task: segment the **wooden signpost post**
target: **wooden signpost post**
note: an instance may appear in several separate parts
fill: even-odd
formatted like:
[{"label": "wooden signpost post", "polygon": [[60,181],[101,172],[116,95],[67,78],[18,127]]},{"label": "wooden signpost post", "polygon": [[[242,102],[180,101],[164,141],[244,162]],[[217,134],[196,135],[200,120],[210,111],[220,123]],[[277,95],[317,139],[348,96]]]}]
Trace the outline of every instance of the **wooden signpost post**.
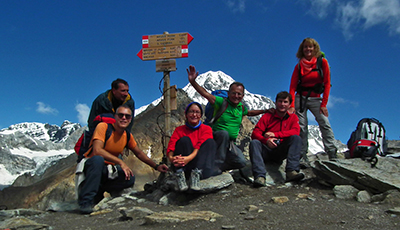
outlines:
[{"label": "wooden signpost post", "polygon": [[[165,130],[166,136],[164,139],[164,152],[166,157],[166,149],[172,132],[170,122],[171,118],[171,103],[174,107],[172,109],[176,109],[176,87],[170,87],[170,78],[169,73],[172,71],[176,71],[176,60],[170,58],[183,58],[188,57],[188,45],[194,38],[188,33],[179,33],[169,34],[168,32],[164,32],[164,34],[154,35],[146,35],[142,36],[142,48],[137,55],[142,61],[156,60],[156,72],[164,72],[164,87],[163,92],[164,92],[165,118]],[[175,101],[171,102],[171,97]]]}]

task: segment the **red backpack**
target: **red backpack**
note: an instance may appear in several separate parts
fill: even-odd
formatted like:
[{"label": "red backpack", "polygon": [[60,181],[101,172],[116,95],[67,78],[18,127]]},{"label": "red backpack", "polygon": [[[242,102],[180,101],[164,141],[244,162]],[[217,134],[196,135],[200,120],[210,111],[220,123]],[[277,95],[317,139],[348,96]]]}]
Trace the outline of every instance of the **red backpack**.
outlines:
[{"label": "red backpack", "polygon": [[371,164],[375,165],[377,161],[376,155],[382,156],[386,155],[387,148],[387,144],[385,134],[385,129],[381,122],[374,118],[362,118],[358,123],[355,131],[353,131],[347,143],[348,149],[349,147],[350,158],[354,158],[359,157],[365,160],[371,161]]}]

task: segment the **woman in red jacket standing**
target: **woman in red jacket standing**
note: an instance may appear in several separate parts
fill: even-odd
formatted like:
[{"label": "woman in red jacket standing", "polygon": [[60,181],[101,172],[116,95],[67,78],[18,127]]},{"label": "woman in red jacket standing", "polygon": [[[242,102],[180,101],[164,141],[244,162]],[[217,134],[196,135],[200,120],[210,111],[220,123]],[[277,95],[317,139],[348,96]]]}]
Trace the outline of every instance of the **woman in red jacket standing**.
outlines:
[{"label": "woman in red jacket standing", "polygon": [[193,190],[200,190],[199,183],[199,179],[205,179],[216,174],[215,166],[214,165],[216,150],[216,144],[214,140],[211,127],[202,123],[201,118],[203,113],[202,106],[196,102],[192,102],[185,108],[185,116],[186,120],[185,125],[180,126],[175,129],[168,144],[167,153],[167,157],[172,164],[171,168],[175,173],[179,190],[184,191],[189,188],[185,179],[190,177],[190,188]]},{"label": "woman in red jacket standing", "polygon": [[328,119],[328,114],[327,105],[331,86],[330,69],[327,60],[323,58],[323,54],[317,41],[311,38],[306,38],[301,43],[297,52],[296,56],[299,60],[299,62],[295,67],[292,75],[289,94],[290,93],[294,99],[289,110],[290,114],[296,112],[299,119],[300,129],[301,127],[300,135],[303,143],[301,152],[304,160],[308,162],[307,154],[308,146],[308,126],[307,111],[309,110],[314,116],[319,126],[323,141],[325,151],[328,155],[330,160],[337,159],[337,148],[334,143],[335,141],[334,135]]}]

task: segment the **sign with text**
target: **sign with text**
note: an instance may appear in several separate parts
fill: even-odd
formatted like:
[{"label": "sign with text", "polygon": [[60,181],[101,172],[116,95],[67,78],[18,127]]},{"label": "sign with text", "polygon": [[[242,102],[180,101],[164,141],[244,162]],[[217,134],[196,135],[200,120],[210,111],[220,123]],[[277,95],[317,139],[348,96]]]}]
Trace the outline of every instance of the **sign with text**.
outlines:
[{"label": "sign with text", "polygon": [[148,48],[142,48],[137,55],[140,58],[145,61],[146,60],[155,60],[162,59],[177,58],[181,58],[188,57],[188,45],[183,45],[181,46],[168,46],[164,47]]},{"label": "sign with text", "polygon": [[174,59],[165,59],[163,60],[156,60],[156,72],[174,71],[176,71],[176,60]]},{"label": "sign with text", "polygon": [[177,33],[173,34],[168,34],[152,35],[148,35],[142,36],[142,48],[149,48],[160,47],[171,46],[184,45],[188,45],[193,39],[193,37],[188,33]]}]

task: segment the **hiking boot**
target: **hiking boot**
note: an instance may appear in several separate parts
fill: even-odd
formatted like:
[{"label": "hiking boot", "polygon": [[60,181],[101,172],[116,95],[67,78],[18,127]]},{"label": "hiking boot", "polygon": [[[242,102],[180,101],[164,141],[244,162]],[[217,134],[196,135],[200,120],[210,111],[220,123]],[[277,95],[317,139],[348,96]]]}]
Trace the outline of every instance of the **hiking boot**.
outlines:
[{"label": "hiking boot", "polygon": [[85,205],[80,205],[80,213],[83,214],[89,214],[93,212],[93,206],[89,204],[83,204]]},{"label": "hiking boot", "polygon": [[188,185],[187,185],[184,171],[179,171],[181,172],[176,172],[175,175],[177,182],[178,186],[178,190],[181,191],[186,191],[188,189]]},{"label": "hiking boot", "polygon": [[257,188],[260,187],[265,187],[266,185],[266,181],[264,177],[258,177],[254,180],[253,185],[253,186]]},{"label": "hiking boot", "polygon": [[200,184],[199,184],[200,182],[201,170],[200,170],[196,168],[197,169],[193,169],[191,173],[190,182],[190,188],[195,191],[199,191],[201,188],[200,189]]},{"label": "hiking boot", "polygon": [[297,172],[293,170],[294,171],[286,172],[286,182],[297,181],[299,181],[303,179],[304,178],[304,174],[302,173]]}]

